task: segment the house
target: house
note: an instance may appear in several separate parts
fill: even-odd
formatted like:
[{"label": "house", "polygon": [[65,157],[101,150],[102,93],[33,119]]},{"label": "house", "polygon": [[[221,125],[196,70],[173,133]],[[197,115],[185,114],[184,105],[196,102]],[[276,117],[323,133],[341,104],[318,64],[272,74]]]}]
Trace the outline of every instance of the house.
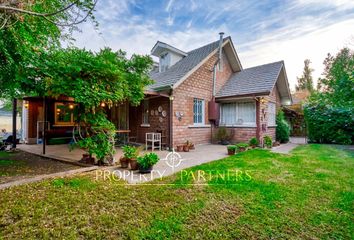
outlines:
[{"label": "house", "polygon": [[[277,109],[283,105],[291,103],[291,97],[284,62],[281,61],[245,69],[243,68],[232,41],[231,37],[222,38],[224,34],[220,34],[220,39],[216,41],[188,52],[184,51],[165,43],[158,41],[152,49],[151,54],[159,59],[159,63],[155,65],[150,77],[154,80],[153,84],[147,87],[144,99],[140,105],[136,107],[131,106],[127,103],[120,103],[107,110],[107,114],[120,132],[129,134],[129,140],[144,144],[146,133],[159,132],[162,136],[162,141],[165,146],[175,147],[189,140],[196,144],[211,143],[213,135],[220,125],[234,130],[233,142],[247,141],[254,136],[262,141],[264,135],[268,135],[275,139],[275,118]],[[60,99],[51,99],[46,106],[49,136],[53,136],[70,138],[74,123],[74,100],[66,98]],[[27,143],[35,143],[42,129],[40,125],[43,120],[43,101],[39,99],[27,98],[27,104],[24,110],[24,121],[23,126],[27,126],[25,135]]]}]

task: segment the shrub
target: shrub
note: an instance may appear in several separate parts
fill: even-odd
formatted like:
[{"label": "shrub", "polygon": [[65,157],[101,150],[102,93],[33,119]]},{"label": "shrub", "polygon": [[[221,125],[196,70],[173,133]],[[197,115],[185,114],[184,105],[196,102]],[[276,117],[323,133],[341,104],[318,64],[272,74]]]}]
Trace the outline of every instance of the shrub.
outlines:
[{"label": "shrub", "polygon": [[216,139],[217,140],[222,143],[226,141],[230,141],[233,137],[234,133],[234,129],[228,129],[225,127],[219,127],[217,130],[215,137]]},{"label": "shrub", "polygon": [[279,111],[276,118],[276,140],[280,142],[281,143],[285,143],[289,141],[290,128],[284,117],[284,115],[283,111]]},{"label": "shrub", "polygon": [[155,153],[148,153],[143,156],[139,156],[137,159],[137,161],[140,167],[144,169],[147,169],[151,167],[156,164],[159,160],[159,158],[157,154]]},{"label": "shrub", "polygon": [[127,159],[132,159],[136,158],[138,154],[137,153],[137,148],[133,146],[126,145],[122,147],[124,156]]},{"label": "shrub", "polygon": [[245,143],[241,143],[243,142],[236,144],[236,147],[239,148],[245,148],[249,147],[249,144]]},{"label": "shrub", "polygon": [[237,147],[238,146],[233,145],[229,145],[228,147],[227,145],[227,149],[232,151],[236,151]]},{"label": "shrub", "polygon": [[258,146],[259,144],[259,142],[257,138],[252,138],[251,140],[250,138],[249,145],[250,145],[254,147]]},{"label": "shrub", "polygon": [[269,136],[265,136],[263,137],[264,143],[264,144],[267,148],[271,148],[272,146],[272,138]]},{"label": "shrub", "polygon": [[304,111],[305,119],[307,124],[309,141],[313,142],[322,143],[352,144],[354,140],[354,113],[353,109],[349,107],[345,107],[333,106],[318,102],[314,104],[309,104],[305,106]]}]

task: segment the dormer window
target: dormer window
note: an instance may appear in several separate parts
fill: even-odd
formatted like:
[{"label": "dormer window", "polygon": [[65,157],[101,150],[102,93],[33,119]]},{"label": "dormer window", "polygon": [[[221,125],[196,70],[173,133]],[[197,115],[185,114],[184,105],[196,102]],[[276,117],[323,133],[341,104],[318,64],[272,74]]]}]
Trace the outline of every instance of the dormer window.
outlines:
[{"label": "dormer window", "polygon": [[164,72],[168,69],[171,64],[170,63],[170,55],[167,51],[166,53],[163,53],[160,57],[159,65],[160,69],[159,70],[160,72]]},{"label": "dormer window", "polygon": [[164,72],[179,61],[180,60],[186,56],[188,54],[170,45],[158,41],[155,45],[151,51],[151,54],[159,58],[159,72]]}]

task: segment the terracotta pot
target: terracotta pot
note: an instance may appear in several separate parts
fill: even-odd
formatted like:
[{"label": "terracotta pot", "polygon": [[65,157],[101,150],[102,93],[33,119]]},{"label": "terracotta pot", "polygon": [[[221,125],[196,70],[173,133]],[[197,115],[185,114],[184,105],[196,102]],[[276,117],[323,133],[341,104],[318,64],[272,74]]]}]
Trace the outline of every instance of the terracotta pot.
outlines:
[{"label": "terracotta pot", "polygon": [[228,153],[228,155],[235,155],[235,150],[231,149],[227,149]]},{"label": "terracotta pot", "polygon": [[177,148],[177,152],[182,152],[183,150],[183,145],[178,145]]},{"label": "terracotta pot", "polygon": [[187,145],[183,145],[183,151],[185,152],[189,152],[189,146]]},{"label": "terracotta pot", "polygon": [[153,167],[153,166],[148,167],[150,168],[146,168],[146,169],[139,166],[139,173],[144,173],[142,174],[149,173],[152,171]]},{"label": "terracotta pot", "polygon": [[189,147],[190,150],[194,150],[195,148],[194,144],[190,144]]},{"label": "terracotta pot", "polygon": [[242,147],[239,147],[239,152],[243,152],[246,151],[246,148]]},{"label": "terracotta pot", "polygon": [[126,157],[122,157],[121,156],[120,161],[121,168],[128,168],[129,160],[129,159],[124,158]]},{"label": "terracotta pot", "polygon": [[137,170],[139,167],[136,159],[130,159],[129,161],[130,165],[130,169],[133,170]]}]

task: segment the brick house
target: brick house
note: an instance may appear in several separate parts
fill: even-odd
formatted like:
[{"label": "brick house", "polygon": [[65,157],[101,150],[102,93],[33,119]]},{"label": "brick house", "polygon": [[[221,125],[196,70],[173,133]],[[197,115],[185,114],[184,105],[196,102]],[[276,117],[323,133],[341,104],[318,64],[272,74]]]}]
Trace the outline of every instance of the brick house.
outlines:
[{"label": "brick house", "polygon": [[[145,134],[149,132],[161,132],[163,146],[175,147],[189,140],[196,144],[210,143],[218,127],[223,126],[234,130],[233,142],[247,141],[254,136],[262,141],[264,135],[268,135],[275,139],[275,117],[277,109],[282,105],[291,103],[291,98],[289,86],[283,61],[267,64],[246,69],[243,69],[232,41],[231,37],[223,38],[221,33],[219,40],[188,52],[183,51],[165,43],[158,41],[152,49],[151,54],[160,59],[149,76],[155,81],[145,90],[145,98],[138,107],[133,107],[126,103],[122,103],[107,110],[107,114],[119,130],[129,130],[129,140],[141,143],[145,143]],[[74,124],[73,112],[69,109],[73,103],[71,99],[57,99],[49,103],[47,107],[49,127],[49,135],[61,134],[69,136]],[[24,133],[27,143],[34,143],[38,132],[35,125],[44,120],[40,108],[44,107],[39,99],[27,99],[27,107],[24,111],[23,126],[29,130]],[[62,116],[63,112],[67,115]]]}]

